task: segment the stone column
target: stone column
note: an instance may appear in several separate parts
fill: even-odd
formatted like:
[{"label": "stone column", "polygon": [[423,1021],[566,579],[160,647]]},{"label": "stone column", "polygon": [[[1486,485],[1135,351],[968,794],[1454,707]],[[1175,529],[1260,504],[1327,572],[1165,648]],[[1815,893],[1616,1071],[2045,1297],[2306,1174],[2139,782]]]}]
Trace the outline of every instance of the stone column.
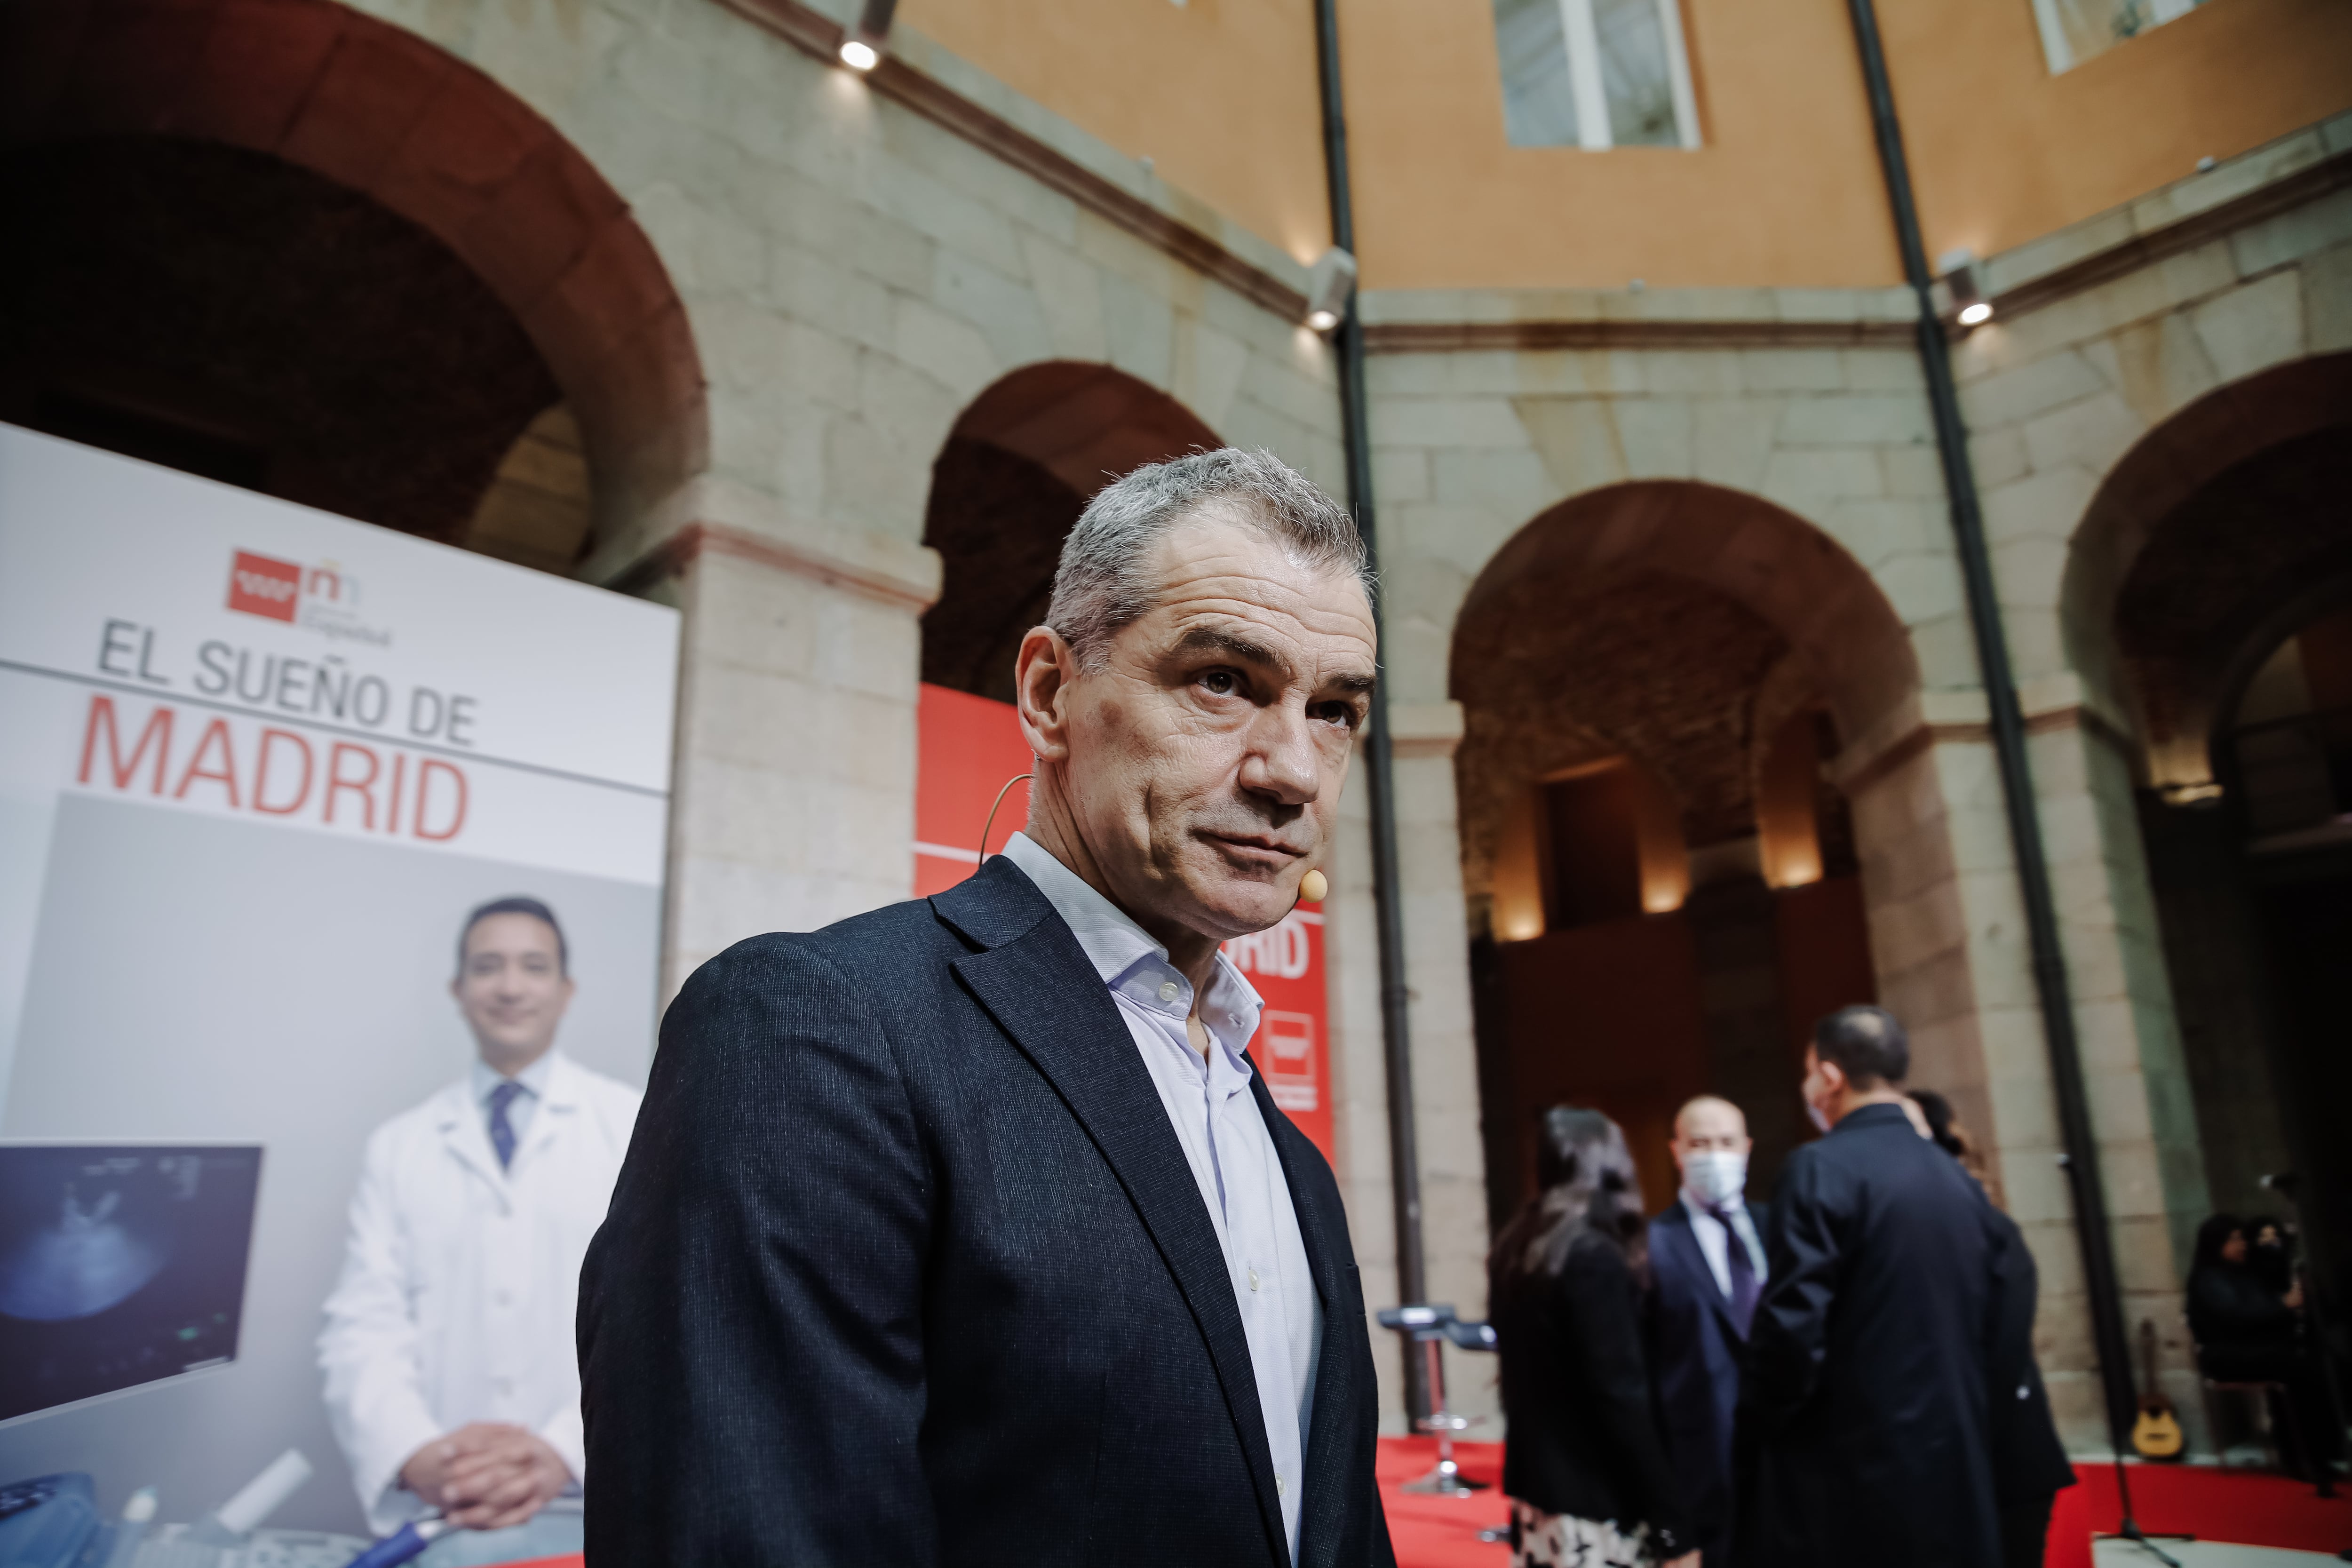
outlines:
[{"label": "stone column", "polygon": [[[1425,1270],[1430,1300],[1452,1303],[1467,1319],[1485,1316],[1486,1192],[1453,761],[1464,727],[1458,702],[1391,706],[1395,783]],[[1386,1067],[1379,1003],[1379,953],[1371,888],[1365,776],[1360,763],[1351,773],[1326,925],[1332,1013],[1332,1057],[1339,1174],[1369,1310],[1399,1302],[1389,1145]],[[1448,1352],[1450,1407],[1483,1419],[1465,1436],[1486,1440],[1501,1436],[1492,1358]],[[1371,1326],[1381,1382],[1383,1430],[1404,1430],[1402,1363],[1392,1332]]]},{"label": "stone column", "polygon": [[665,999],[704,961],[739,940],[771,930],[810,930],[911,893],[920,613],[938,595],[941,569],[936,552],[912,542],[810,524],[754,490],[707,479],[692,482],[660,509],[647,531],[659,541],[615,575],[615,585],[673,604],[684,612],[664,942]]}]

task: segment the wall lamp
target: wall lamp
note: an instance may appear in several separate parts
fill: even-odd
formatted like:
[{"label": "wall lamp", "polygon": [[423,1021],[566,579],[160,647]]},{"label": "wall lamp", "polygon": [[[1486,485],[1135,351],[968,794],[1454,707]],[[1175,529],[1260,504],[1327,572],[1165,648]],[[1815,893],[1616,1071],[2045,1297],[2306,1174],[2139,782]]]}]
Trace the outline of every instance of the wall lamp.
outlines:
[{"label": "wall lamp", "polygon": [[1336,329],[1344,316],[1356,282],[1358,268],[1356,258],[1346,249],[1335,246],[1326,250],[1315,262],[1310,270],[1304,321],[1310,329],[1321,334]]},{"label": "wall lamp", "polygon": [[897,0],[866,0],[856,27],[845,33],[838,49],[838,58],[843,65],[861,74],[870,71],[879,63],[889,33]]},{"label": "wall lamp", "polygon": [[1973,328],[1990,319],[1994,308],[1982,293],[1978,258],[1970,248],[1961,247],[1948,252],[1938,258],[1937,270],[1946,283],[1959,325]]}]

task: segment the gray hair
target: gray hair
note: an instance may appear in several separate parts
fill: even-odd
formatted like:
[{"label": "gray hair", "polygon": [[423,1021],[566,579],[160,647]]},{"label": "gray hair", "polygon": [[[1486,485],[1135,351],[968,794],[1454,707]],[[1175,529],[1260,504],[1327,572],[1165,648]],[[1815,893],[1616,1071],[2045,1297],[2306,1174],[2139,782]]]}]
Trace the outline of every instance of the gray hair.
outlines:
[{"label": "gray hair", "polygon": [[1191,454],[1136,469],[1099,491],[1087,507],[1064,544],[1045,622],[1070,645],[1082,668],[1099,668],[1115,635],[1150,608],[1159,585],[1149,567],[1151,550],[1161,537],[1204,507],[1217,506],[1218,516],[1255,529],[1281,546],[1296,563],[1353,575],[1370,600],[1376,591],[1363,540],[1349,511],[1269,452],[1226,447]]}]

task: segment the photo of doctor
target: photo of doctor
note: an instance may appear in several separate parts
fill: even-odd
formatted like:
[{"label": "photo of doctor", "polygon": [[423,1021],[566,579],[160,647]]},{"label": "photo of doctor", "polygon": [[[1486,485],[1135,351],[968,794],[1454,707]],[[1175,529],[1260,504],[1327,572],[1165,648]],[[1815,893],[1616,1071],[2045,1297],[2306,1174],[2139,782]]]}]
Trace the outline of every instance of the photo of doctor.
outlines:
[{"label": "photo of doctor", "polygon": [[462,928],[452,994],[476,1041],[477,1058],[467,1077],[378,1128],[369,1141],[352,1207],[347,1254],[318,1345],[329,1414],[372,1527],[382,1533],[435,1509],[467,1531],[514,1531],[510,1553],[479,1535],[446,1540],[426,1561],[492,1561],[578,1548],[577,1497],[585,1468],[572,1328],[582,1257],[605,1213],[635,1117],[639,1091],[578,1065],[553,1046],[574,988],[567,945],[554,913],[537,899],[501,898],[473,910]]}]

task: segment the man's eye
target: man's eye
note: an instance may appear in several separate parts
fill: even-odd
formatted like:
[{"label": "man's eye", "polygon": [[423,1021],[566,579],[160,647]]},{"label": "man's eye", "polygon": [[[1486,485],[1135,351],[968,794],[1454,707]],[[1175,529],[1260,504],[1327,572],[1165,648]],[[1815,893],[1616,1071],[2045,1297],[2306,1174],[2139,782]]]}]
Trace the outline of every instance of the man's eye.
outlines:
[{"label": "man's eye", "polygon": [[1213,694],[1221,696],[1233,694],[1237,689],[1236,678],[1230,670],[1213,670],[1201,677],[1201,684]]},{"label": "man's eye", "polygon": [[1309,710],[1310,716],[1321,721],[1337,724],[1344,728],[1353,729],[1359,721],[1359,714],[1350,705],[1340,702],[1328,702],[1313,705]]}]

